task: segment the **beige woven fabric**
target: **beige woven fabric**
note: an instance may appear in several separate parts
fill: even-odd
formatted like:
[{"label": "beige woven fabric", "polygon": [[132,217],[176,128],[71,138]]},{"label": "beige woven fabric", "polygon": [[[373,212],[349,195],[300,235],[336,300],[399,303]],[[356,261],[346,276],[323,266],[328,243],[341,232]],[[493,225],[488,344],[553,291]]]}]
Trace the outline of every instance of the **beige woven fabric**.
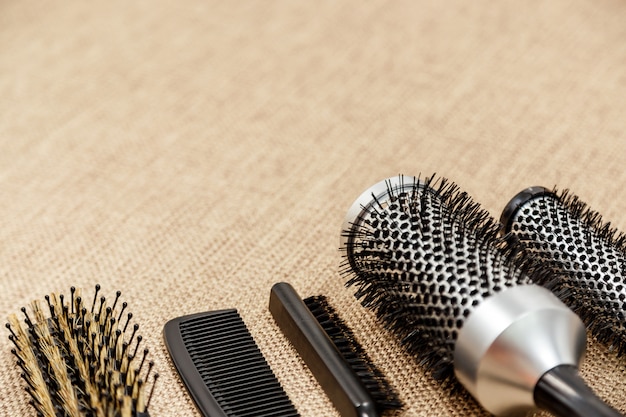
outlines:
[{"label": "beige woven fabric", "polygon": [[[496,217],[513,194],[532,184],[569,188],[618,227],[626,231],[626,3],[620,0],[490,1],[311,1],[180,1],[35,2],[6,0],[0,4],[0,316],[4,317],[42,295],[76,286],[90,290],[98,282],[108,296],[121,289],[141,327],[161,377],[151,406],[152,416],[198,416],[173,367],[161,339],[164,322],[177,316],[214,309],[237,307],[301,416],[336,416],[332,406],[275,324],[267,310],[270,286],[277,281],[290,281],[302,296],[326,293],[398,390],[407,406],[401,416],[463,416],[484,414],[472,400],[449,396],[354,299],[339,273],[339,232],[346,209],[363,190],[379,180],[400,173],[444,176],[456,182]],[[626,412],[625,362],[592,340],[582,372],[602,397]],[[31,415],[6,334],[0,338],[0,416]]]}]

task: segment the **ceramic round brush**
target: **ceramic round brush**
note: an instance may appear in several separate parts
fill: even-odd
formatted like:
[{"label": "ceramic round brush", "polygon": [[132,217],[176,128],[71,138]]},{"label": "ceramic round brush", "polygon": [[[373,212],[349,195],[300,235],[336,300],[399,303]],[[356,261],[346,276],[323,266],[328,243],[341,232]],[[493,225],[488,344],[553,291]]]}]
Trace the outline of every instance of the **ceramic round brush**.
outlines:
[{"label": "ceramic round brush", "polygon": [[601,219],[599,214],[591,210],[577,197],[566,192],[558,192],[541,187],[531,187],[521,192],[511,200],[504,210],[501,218],[508,241],[512,248],[538,260],[538,264],[530,264],[533,270],[542,269],[550,273],[538,274],[538,283],[549,288],[571,308],[578,313],[597,339],[612,346],[621,354],[626,350],[626,237]]},{"label": "ceramic round brush", "polygon": [[[55,293],[45,296],[45,300],[33,300],[29,309],[22,307],[23,321],[12,313],[6,326],[9,330],[11,339],[15,346],[12,351],[21,370],[33,406],[38,416],[47,417],[147,417],[149,404],[158,374],[152,372],[153,362],[146,362],[148,350],[141,348],[142,337],[137,334],[139,325],[131,323],[132,313],[127,313],[127,303],[118,303],[121,294],[118,290],[112,304],[107,303],[107,299],[99,294],[100,286],[98,285],[92,300],[83,298],[80,290],[72,287],[70,297]],[[151,394],[146,393],[146,382],[153,373]]]},{"label": "ceramic round brush", "polygon": [[359,197],[348,211],[342,234],[342,247],[345,252],[344,272],[350,276],[348,284],[357,287],[356,295],[364,305],[372,309],[400,339],[402,344],[444,381],[452,381],[453,375],[491,414],[506,415],[538,407],[562,416],[621,416],[618,412],[599,399],[579,376],[578,367],[585,350],[585,328],[579,317],[548,290],[532,283],[515,261],[513,253],[504,248],[498,236],[499,225],[464,193],[448,181],[399,176],[374,185]]}]

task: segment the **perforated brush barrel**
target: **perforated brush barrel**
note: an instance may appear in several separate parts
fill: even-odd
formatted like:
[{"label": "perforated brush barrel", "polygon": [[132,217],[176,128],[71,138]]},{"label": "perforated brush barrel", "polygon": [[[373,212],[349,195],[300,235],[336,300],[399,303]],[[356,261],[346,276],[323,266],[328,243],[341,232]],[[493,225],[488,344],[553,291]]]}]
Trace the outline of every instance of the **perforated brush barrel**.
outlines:
[{"label": "perforated brush barrel", "polygon": [[425,357],[436,372],[450,372],[449,366],[453,361],[455,341],[466,317],[487,297],[508,287],[531,282],[494,247],[497,228],[464,194],[457,192],[456,187],[443,181],[433,185],[432,180],[401,176],[383,181],[370,188],[352,205],[344,224],[343,242],[350,276],[349,284],[358,287],[356,295],[365,305],[374,308],[418,353],[428,352]]},{"label": "perforated brush barrel", "polygon": [[511,247],[538,261],[528,264],[529,274],[540,284],[549,288],[570,307],[580,314],[585,322],[599,339],[615,346],[620,354],[624,352],[626,344],[626,254],[623,235],[611,228],[609,223],[603,223],[599,214],[592,211],[577,197],[565,192],[559,194],[542,187],[532,187],[519,193],[507,206],[501,218]]},{"label": "perforated brush barrel", "polygon": [[399,176],[376,184],[360,196],[348,211],[342,235],[342,247],[345,252],[344,273],[349,276],[348,284],[357,288],[355,295],[366,306],[374,310],[390,329],[397,334],[405,347],[433,370],[435,377],[448,378],[454,375],[485,408],[495,414],[506,414],[534,407],[534,388],[542,376],[551,369],[564,364],[576,367],[583,355],[585,344],[585,329],[579,318],[547,290],[532,283],[515,261],[515,255],[504,248],[498,236],[499,224],[454,185],[446,181]]}]

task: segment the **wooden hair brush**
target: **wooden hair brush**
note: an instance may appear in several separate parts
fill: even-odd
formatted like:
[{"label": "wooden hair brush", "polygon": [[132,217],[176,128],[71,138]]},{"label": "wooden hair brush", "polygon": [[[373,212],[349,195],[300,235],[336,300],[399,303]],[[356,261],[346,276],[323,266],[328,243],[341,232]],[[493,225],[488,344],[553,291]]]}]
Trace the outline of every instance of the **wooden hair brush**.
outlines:
[{"label": "wooden hair brush", "polygon": [[[9,339],[16,345],[12,350],[31,399],[31,403],[39,417],[67,417],[149,417],[148,408],[158,374],[152,372],[153,361],[147,362],[148,349],[140,349],[142,336],[138,335],[138,324],[131,324],[132,313],[126,312],[127,302],[118,305],[121,292],[117,292],[113,302],[110,306],[104,296],[98,297],[100,286],[96,285],[91,306],[77,288],[71,287],[69,300],[62,294],[45,295],[45,301],[33,300],[28,308],[22,307],[23,321],[15,314],[10,315],[6,326],[10,332]],[[146,395],[146,382],[152,378],[151,392]]]}]

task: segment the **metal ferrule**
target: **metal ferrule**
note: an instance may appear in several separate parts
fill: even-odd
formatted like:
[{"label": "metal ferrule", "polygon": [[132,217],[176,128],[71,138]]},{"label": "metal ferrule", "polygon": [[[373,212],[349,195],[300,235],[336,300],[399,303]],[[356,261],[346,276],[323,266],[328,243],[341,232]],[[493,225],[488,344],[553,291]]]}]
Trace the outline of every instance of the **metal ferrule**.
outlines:
[{"label": "metal ferrule", "polygon": [[484,408],[495,415],[508,415],[522,413],[536,407],[533,395],[536,384],[544,373],[559,365],[572,365],[577,367],[583,358],[586,344],[586,332],[582,321],[554,295],[545,288],[533,284],[509,288],[483,301],[466,320],[458,335],[454,355],[454,365],[456,377]]}]

